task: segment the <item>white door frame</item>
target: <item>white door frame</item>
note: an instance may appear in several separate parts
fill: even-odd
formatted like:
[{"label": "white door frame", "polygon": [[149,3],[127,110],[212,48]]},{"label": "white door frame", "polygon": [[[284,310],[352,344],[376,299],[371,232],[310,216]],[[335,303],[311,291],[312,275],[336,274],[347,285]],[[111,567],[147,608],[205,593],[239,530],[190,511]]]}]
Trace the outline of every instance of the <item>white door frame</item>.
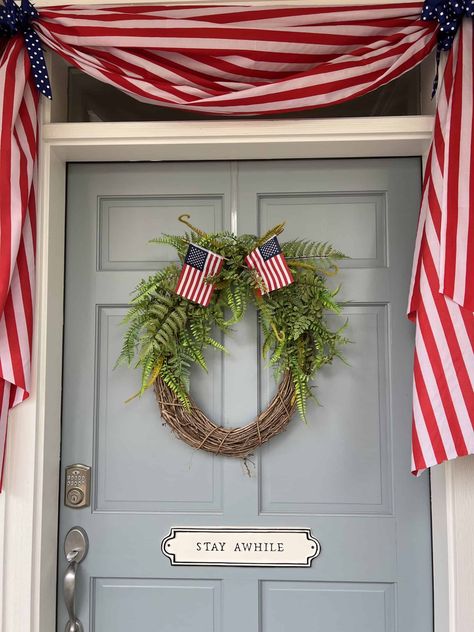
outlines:
[{"label": "white door frame", "polygon": [[[41,107],[37,282],[33,360],[33,387],[31,397],[11,414],[9,430],[4,494],[0,498],[0,631],[5,632],[55,632],[60,424],[61,403],[65,194],[65,170],[67,161],[192,160],[215,160],[403,156],[426,156],[431,136],[432,120],[431,116],[312,120],[246,121],[139,123],[51,123],[51,105]],[[433,523],[435,619],[436,632],[468,632],[473,619],[474,553],[471,530],[474,519],[474,459],[466,458],[434,469],[431,474]],[[58,98],[54,107],[61,105]]]},{"label": "white door frame", "polygon": [[[30,399],[11,414],[7,459],[4,526],[5,550],[3,596],[3,632],[50,632],[54,630],[56,592],[56,569],[61,391],[65,194],[65,169],[67,161],[154,160],[202,160],[357,157],[425,155],[430,142],[432,117],[410,117],[280,121],[247,121],[152,123],[67,124],[42,122],[41,137],[36,320],[33,363],[34,387]],[[446,527],[448,515],[437,508],[449,505],[447,470],[433,478],[434,523],[437,585],[446,586],[445,561],[447,557]],[[446,591],[436,589],[437,618],[446,621]],[[444,632],[451,629],[439,622],[437,630]]]}]

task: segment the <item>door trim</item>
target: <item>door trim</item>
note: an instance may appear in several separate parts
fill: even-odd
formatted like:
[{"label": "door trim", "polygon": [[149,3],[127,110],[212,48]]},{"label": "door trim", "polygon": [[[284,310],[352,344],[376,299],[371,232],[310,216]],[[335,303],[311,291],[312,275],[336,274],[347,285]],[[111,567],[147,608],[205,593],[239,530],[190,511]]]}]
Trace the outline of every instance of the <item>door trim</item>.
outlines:
[{"label": "door trim", "polygon": [[[3,632],[51,632],[55,631],[58,503],[62,362],[62,343],[64,264],[65,178],[66,161],[195,160],[216,160],[400,156],[427,156],[433,119],[429,116],[285,121],[227,121],[209,122],[72,124],[51,123],[51,105],[43,103],[41,110],[37,282],[33,363],[33,388],[31,397],[11,414],[6,467],[6,493],[0,497],[0,523],[3,527],[3,544],[0,531],[0,558],[3,551],[3,572],[0,576],[0,610],[4,614],[0,626]],[[456,632],[458,622],[467,621],[455,593],[457,579],[456,570],[464,540],[457,539],[455,528],[456,511],[465,511],[473,495],[467,483],[474,463],[470,462],[470,472],[454,463],[435,468],[431,474],[433,518],[435,632]],[[468,596],[470,586],[463,586]]]}]

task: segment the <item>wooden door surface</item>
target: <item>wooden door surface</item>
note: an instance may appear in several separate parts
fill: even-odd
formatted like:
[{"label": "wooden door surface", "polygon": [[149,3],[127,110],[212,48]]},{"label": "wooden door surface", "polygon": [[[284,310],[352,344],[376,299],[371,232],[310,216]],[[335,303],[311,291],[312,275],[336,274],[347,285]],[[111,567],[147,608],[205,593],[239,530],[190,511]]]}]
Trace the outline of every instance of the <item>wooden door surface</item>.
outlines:
[{"label": "wooden door surface", "polygon": [[[62,548],[67,531],[78,524],[89,535],[90,551],[78,571],[77,610],[86,632],[129,632],[133,630],[183,632],[433,632],[429,476],[416,479],[410,475],[411,380],[413,331],[405,313],[420,192],[420,162],[413,158],[239,162],[70,164],[68,178],[62,469],[73,463],[92,465],[92,497],[89,509],[66,508],[61,501],[59,567],[60,587],[66,564]],[[140,279],[175,259],[173,249],[146,243],[161,232],[180,233],[183,229],[177,217],[188,212],[193,223],[206,231],[232,230],[259,234],[284,219],[287,224],[282,240],[300,237],[331,242],[351,257],[342,263],[339,278],[351,342],[344,351],[349,365],[338,362],[322,370],[315,390],[321,405],[310,403],[307,425],[295,417],[286,431],[255,453],[250,477],[240,461],[195,451],[174,437],[162,423],[152,391],[126,405],[124,401],[137,390],[139,374],[128,368],[113,369],[121,347],[122,325],[130,294]],[[173,567],[161,551],[161,541],[174,526],[309,527],[323,549],[310,568]],[[252,311],[225,341],[230,355],[211,355],[209,375],[195,370],[191,386],[194,398],[213,419],[230,426],[248,423],[271,397],[275,387],[272,374],[261,358],[257,316]],[[62,632],[67,618],[60,590],[58,596],[58,630]]]}]

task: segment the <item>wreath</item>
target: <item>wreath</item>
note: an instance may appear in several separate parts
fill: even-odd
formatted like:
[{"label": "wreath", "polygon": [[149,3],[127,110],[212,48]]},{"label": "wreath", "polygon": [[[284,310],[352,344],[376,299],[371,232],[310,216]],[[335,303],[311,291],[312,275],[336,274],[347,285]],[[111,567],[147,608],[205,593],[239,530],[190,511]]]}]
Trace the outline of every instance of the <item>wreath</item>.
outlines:
[{"label": "wreath", "polygon": [[[237,236],[231,232],[205,233],[188,222],[189,215],[178,218],[191,230],[181,236],[165,234],[149,243],[170,245],[176,249],[181,265],[173,263],[140,282],[134,291],[130,309],[124,319],[127,327],[118,363],[141,367],[141,384],[139,392],[128,401],[154,387],[162,417],[178,437],[192,447],[227,456],[245,458],[263,444],[286,428],[296,409],[305,421],[307,401],[312,395],[312,384],[319,370],[341,355],[339,348],[348,341],[344,335],[345,324],[335,331],[328,326],[327,313],[341,313],[341,305],[336,298],[339,288],[332,290],[326,284],[327,277],[338,273],[337,261],[345,256],[328,243],[297,239],[278,244],[277,236],[284,230],[284,224],[277,225],[261,237],[249,234]],[[243,318],[250,303],[256,307],[263,336],[262,354],[273,369],[279,383],[275,396],[255,420],[241,427],[225,428],[211,420],[194,402],[189,393],[190,368],[195,364],[207,371],[205,353],[208,347],[227,353],[218,333],[226,334]],[[213,255],[218,263],[211,274],[205,266],[201,272],[201,287],[207,290],[208,300],[201,304],[196,296],[182,291],[183,277],[190,265],[198,265],[201,254],[203,258]],[[251,253],[266,253],[271,257],[277,249],[280,263],[287,268],[286,285],[272,289],[272,280],[257,266],[252,266]]]}]

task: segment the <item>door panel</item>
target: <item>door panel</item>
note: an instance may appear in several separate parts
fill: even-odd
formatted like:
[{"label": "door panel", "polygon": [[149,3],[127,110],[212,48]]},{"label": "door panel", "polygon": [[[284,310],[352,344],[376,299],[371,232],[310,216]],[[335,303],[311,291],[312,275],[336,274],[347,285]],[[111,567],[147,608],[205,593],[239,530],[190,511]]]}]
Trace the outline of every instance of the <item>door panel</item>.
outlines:
[{"label": "door panel", "polygon": [[[69,528],[79,523],[89,533],[90,552],[80,569],[78,610],[87,632],[120,632],[134,628],[179,632],[295,631],[354,632],[432,632],[431,550],[428,478],[414,479],[409,472],[412,329],[404,316],[420,190],[420,167],[418,159],[70,165],[68,179],[68,197],[62,465],[79,462],[92,465],[94,482],[91,509],[61,509],[60,546]],[[137,390],[138,373],[125,368],[113,369],[120,347],[129,294],[140,279],[174,259],[172,249],[145,243],[162,232],[179,233],[183,228],[177,219],[182,212],[191,214],[191,221],[205,230],[261,233],[282,220],[288,221],[283,239],[299,237],[330,241],[352,257],[341,264],[342,300],[347,301],[342,318],[332,317],[335,327],[348,318],[347,366],[339,361],[321,371],[315,390],[321,405],[310,403],[307,425],[295,418],[284,432],[253,456],[249,476],[242,462],[195,451],[175,438],[161,422],[152,391],[126,405],[124,401]],[[171,567],[159,547],[172,526],[310,527],[323,548],[311,568],[273,568]],[[225,341],[230,355],[209,354],[209,375],[196,371],[191,380],[193,396],[212,418],[227,426],[247,423],[270,399],[275,388],[272,374],[260,356],[257,317],[252,310]],[[59,598],[58,629],[63,631],[66,615]],[[60,551],[60,573],[65,571]]]},{"label": "door panel", "polygon": [[[388,410],[388,393],[389,389],[386,363],[388,347],[388,305],[372,304],[368,305],[351,305],[344,308],[343,317],[348,318],[347,336],[354,343],[343,351],[349,366],[338,362],[328,368],[318,381],[317,394],[321,400],[322,408],[311,401],[308,412],[308,426],[292,424],[285,435],[277,438],[271,448],[262,450],[260,479],[261,483],[260,503],[262,513],[289,513],[323,515],[336,513],[340,515],[365,514],[392,514],[392,497],[390,463],[390,440]],[[266,371],[264,386],[265,399],[271,396],[273,385],[272,375]],[[286,464],[291,464],[292,476],[288,478]]]},{"label": "door panel", "polygon": [[212,632],[220,630],[221,598],[221,582],[204,580],[110,579],[96,579],[93,585],[93,598],[95,605],[95,629],[100,630],[113,630],[113,632],[129,632],[137,629],[137,622],[143,621],[144,628],[166,632],[205,630]]},{"label": "door panel", "polygon": [[[369,632],[394,631],[394,604],[395,600],[393,584],[345,583],[334,584],[321,582],[262,582],[262,632],[285,632],[294,629],[294,620],[299,622],[298,630],[324,630],[324,632],[336,632],[358,630]],[[325,624],[319,628],[316,622],[323,620]]]},{"label": "door panel", "polygon": [[[96,489],[95,502],[96,511],[131,512],[181,512],[184,506],[187,511],[221,512],[222,506],[221,479],[218,460],[205,458],[204,452],[192,456],[192,468],[189,452],[181,450],[171,433],[162,431],[156,417],[157,405],[153,397],[138,398],[124,406],[124,399],[137,390],[136,377],[128,371],[113,370],[121,349],[123,329],[120,324],[127,310],[123,307],[99,305],[97,310],[98,364],[96,388],[95,441],[96,445],[95,464]],[[199,391],[214,418],[221,418],[220,386],[216,367],[212,367],[206,380],[201,380],[202,386]],[[139,424],[130,423],[130,411]]]}]

